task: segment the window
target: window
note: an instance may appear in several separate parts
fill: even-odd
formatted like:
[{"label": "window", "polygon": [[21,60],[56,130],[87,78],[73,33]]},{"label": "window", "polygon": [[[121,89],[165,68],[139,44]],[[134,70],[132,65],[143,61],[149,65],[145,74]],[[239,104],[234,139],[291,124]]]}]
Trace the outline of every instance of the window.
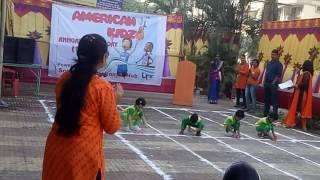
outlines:
[{"label": "window", "polygon": [[291,10],[291,15],[290,20],[299,19],[301,18],[302,8],[303,7],[293,7]]},{"label": "window", "polygon": [[316,13],[320,13],[320,6],[317,6],[316,9]]}]

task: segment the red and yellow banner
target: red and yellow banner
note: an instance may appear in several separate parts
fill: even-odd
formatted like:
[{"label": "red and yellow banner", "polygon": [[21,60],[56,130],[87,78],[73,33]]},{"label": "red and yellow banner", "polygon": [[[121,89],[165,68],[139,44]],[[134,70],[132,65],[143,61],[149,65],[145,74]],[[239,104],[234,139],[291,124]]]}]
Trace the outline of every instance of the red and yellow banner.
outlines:
[{"label": "red and yellow banner", "polygon": [[[306,20],[300,20],[279,22],[279,21],[272,22],[268,22],[263,25],[259,47],[259,59],[264,62],[266,62],[271,59],[271,52],[274,48],[280,50],[281,54],[280,60],[284,66],[284,71],[283,82],[289,79],[296,80],[297,74],[293,71],[294,67],[301,66],[305,60],[312,60],[314,67],[315,73],[313,77],[313,84],[314,92],[317,93],[319,92],[320,81],[320,77],[319,73],[320,69],[320,19],[308,19]],[[264,65],[266,63],[261,63],[261,67],[265,68]]]}]

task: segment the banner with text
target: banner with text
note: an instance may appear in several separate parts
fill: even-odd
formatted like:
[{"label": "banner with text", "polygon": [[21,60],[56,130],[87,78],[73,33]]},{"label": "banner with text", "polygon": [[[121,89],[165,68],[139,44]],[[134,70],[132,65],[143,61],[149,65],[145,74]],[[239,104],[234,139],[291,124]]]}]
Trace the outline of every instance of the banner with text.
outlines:
[{"label": "banner with text", "polygon": [[102,35],[106,39],[109,46],[108,50],[109,52],[108,62],[104,68],[100,70],[98,74],[113,82],[119,82],[137,84],[160,85],[163,71],[165,55],[166,16],[162,16],[116,11],[111,11],[99,9],[72,6],[53,4],[52,11],[50,47],[49,64],[49,76],[58,77],[64,72],[68,70],[75,63],[77,47],[80,38],[86,34],[95,33]]}]

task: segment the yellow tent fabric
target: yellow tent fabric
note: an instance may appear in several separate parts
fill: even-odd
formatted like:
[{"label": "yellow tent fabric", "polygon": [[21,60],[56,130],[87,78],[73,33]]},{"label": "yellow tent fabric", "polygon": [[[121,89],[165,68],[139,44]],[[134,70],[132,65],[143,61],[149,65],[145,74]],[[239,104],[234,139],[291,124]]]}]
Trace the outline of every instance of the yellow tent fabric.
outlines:
[{"label": "yellow tent fabric", "polygon": [[288,79],[296,80],[298,73],[294,73],[294,67],[302,65],[305,60],[312,60],[314,67],[315,72],[313,78],[313,93],[319,93],[320,75],[319,77],[320,65],[320,19],[309,19],[305,20],[285,21],[268,22],[263,25],[261,37],[259,45],[259,58],[262,63],[260,64],[261,68],[265,68],[265,63],[271,59],[271,51],[276,48],[282,52],[280,60],[284,65],[284,72],[283,81],[290,80]]}]

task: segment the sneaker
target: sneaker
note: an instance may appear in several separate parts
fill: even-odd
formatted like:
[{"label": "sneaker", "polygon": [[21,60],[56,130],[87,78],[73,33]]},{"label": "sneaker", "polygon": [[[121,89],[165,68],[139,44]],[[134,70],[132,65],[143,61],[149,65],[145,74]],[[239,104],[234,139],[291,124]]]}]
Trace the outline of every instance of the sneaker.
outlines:
[{"label": "sneaker", "polygon": [[127,126],[128,127],[124,127],[123,130],[123,131],[127,132],[131,132],[131,129]]},{"label": "sneaker", "polygon": [[137,126],[133,126],[131,129],[134,131],[141,131],[141,128]]},{"label": "sneaker", "polygon": [[8,108],[9,106],[7,103],[2,100],[0,100],[0,107]]},{"label": "sneaker", "polygon": [[240,109],[246,112],[250,111],[248,110],[250,109],[243,107],[245,108],[242,108]]}]

